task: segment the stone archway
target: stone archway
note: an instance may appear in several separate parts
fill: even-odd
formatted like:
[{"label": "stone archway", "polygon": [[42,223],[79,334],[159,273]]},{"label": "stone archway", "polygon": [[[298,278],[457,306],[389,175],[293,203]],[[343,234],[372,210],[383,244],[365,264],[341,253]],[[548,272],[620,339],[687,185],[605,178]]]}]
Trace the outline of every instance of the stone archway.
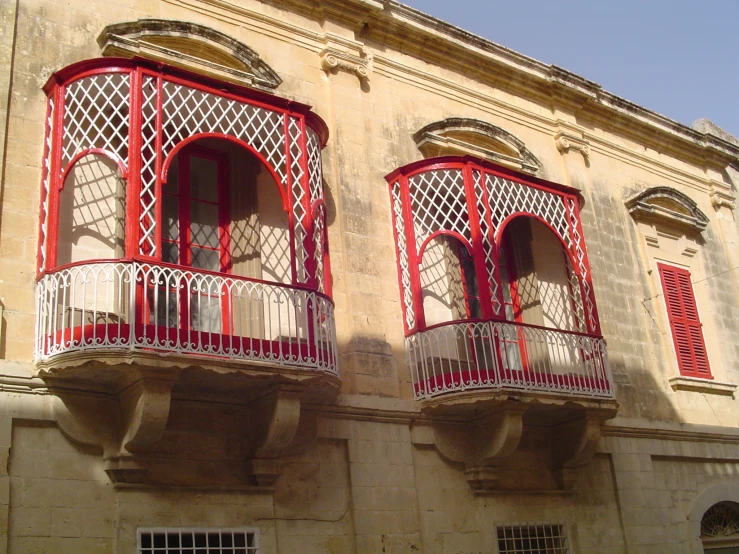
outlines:
[{"label": "stone archway", "polygon": [[[719,484],[704,491],[696,498],[688,519],[690,527],[690,540],[693,554],[701,554],[705,552],[712,554],[732,554],[739,553],[739,484]],[[732,532],[732,524],[729,520],[733,513],[737,517],[734,521],[736,532]],[[704,544],[711,545],[708,549],[704,548]]]}]

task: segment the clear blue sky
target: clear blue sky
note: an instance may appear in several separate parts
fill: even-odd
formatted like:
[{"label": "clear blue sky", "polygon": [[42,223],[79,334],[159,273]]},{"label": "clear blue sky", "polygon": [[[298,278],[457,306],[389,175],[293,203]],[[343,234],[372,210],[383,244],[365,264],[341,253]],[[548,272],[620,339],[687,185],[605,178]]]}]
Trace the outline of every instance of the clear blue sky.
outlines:
[{"label": "clear blue sky", "polygon": [[707,118],[739,138],[739,0],[506,0],[400,0],[419,10],[545,63],[563,67],[599,84],[606,90],[687,125],[700,118]]}]

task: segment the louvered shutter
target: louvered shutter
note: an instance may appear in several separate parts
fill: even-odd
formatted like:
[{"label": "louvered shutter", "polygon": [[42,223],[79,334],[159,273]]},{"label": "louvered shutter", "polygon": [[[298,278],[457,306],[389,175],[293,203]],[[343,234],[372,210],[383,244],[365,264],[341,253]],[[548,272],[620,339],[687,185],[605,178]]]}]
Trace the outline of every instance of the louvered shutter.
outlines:
[{"label": "louvered shutter", "polygon": [[658,264],[659,272],[680,372],[686,376],[706,378],[712,378],[710,371],[705,345],[689,272],[676,267]]}]

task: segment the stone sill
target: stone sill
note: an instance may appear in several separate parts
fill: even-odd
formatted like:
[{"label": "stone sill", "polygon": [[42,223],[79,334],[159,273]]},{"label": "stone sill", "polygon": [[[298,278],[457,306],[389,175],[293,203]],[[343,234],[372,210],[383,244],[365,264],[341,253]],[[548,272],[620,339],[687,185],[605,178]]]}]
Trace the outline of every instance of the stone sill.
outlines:
[{"label": "stone sill", "polygon": [[732,396],[737,388],[737,384],[723,383],[711,380],[691,377],[679,376],[668,379],[673,390],[678,391],[678,390],[698,392],[702,393],[728,396]]}]

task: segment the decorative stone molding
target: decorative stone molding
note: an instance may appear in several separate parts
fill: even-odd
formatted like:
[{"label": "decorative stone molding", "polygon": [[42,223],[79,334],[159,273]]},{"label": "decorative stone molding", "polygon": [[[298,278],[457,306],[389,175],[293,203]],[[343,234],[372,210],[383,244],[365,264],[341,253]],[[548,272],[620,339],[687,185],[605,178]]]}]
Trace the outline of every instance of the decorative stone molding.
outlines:
[{"label": "decorative stone molding", "polygon": [[711,203],[715,210],[719,210],[723,208],[733,211],[736,207],[736,197],[728,191],[719,189],[712,187],[710,194]]},{"label": "decorative stone molding", "polygon": [[542,164],[534,154],[526,148],[525,143],[504,129],[481,120],[470,118],[452,117],[429,124],[414,133],[413,138],[420,151],[429,157],[441,156],[444,150],[450,150],[456,153],[468,154],[518,168],[531,173],[541,170]]},{"label": "decorative stone molding", "polygon": [[321,67],[325,72],[339,71],[343,71],[354,74],[360,81],[369,80],[368,59],[365,57],[359,57],[330,47],[320,51],[320,59]]},{"label": "decorative stone molding", "polygon": [[136,21],[113,24],[106,27],[97,39],[104,56],[121,56],[129,58],[139,56],[163,62],[218,78],[264,90],[271,91],[283,82],[276,72],[251,48],[223,33],[202,25],[182,21],[158,19],[141,19]]},{"label": "decorative stone molding", "polygon": [[590,151],[590,147],[589,143],[585,138],[561,131],[554,136],[557,149],[562,153],[566,153],[572,150],[579,151],[582,155],[586,162],[589,161]]},{"label": "decorative stone molding", "polygon": [[640,193],[628,199],[625,204],[632,217],[659,221],[672,227],[677,227],[699,233],[704,230],[709,221],[706,215],[698,208],[696,203],[686,195],[669,187],[654,187]]},{"label": "decorative stone molding", "polygon": [[682,390],[683,391],[688,391],[726,396],[733,396],[738,386],[730,383],[723,383],[712,380],[682,376],[678,376],[669,379],[669,383],[674,391]]}]

